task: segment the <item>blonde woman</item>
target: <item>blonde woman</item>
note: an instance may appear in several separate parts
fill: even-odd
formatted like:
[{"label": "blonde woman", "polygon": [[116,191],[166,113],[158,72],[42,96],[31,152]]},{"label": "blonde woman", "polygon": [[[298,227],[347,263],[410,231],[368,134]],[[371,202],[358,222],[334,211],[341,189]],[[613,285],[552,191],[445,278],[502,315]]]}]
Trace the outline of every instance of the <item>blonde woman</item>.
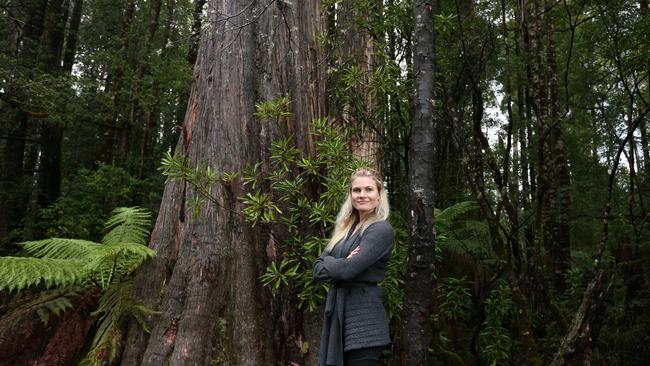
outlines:
[{"label": "blonde woman", "polygon": [[386,192],[382,185],[380,178],[375,171],[366,168],[356,170],[350,178],[348,195],[338,214],[334,233],[323,253],[314,263],[314,280],[327,281],[333,284],[327,296],[324,321],[320,345],[319,366],[334,365],[344,366],[361,365],[380,365],[379,359],[382,349],[390,343],[388,324],[386,312],[382,303],[382,291],[376,284],[384,279],[386,267],[391,255],[394,234],[391,225],[386,221],[389,215],[389,205]]}]

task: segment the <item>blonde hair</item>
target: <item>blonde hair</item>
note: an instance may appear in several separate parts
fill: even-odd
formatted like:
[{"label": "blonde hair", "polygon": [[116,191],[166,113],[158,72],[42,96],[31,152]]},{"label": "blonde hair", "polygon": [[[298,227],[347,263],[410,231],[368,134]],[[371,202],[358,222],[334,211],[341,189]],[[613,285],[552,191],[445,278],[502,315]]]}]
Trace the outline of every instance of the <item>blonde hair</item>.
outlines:
[{"label": "blonde hair", "polygon": [[349,180],[348,194],[337,215],[334,232],[327,245],[325,251],[330,252],[339,241],[344,238],[351,228],[355,221],[359,219],[359,214],[357,209],[352,205],[351,190],[353,181],[359,177],[369,177],[373,179],[378,190],[379,196],[379,202],[373,213],[357,225],[354,231],[362,233],[366,228],[373,223],[388,219],[390,208],[387,193],[383,186],[378,174],[375,170],[367,168],[359,168],[353,172]]}]

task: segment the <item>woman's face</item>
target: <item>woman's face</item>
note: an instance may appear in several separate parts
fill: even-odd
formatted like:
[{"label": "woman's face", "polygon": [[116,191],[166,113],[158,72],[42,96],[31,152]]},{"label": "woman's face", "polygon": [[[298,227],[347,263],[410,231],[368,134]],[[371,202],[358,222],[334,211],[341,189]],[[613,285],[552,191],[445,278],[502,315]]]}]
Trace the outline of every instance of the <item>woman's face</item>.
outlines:
[{"label": "woman's face", "polygon": [[373,212],[379,203],[379,192],[376,184],[373,178],[369,177],[356,177],[351,184],[351,195],[353,207],[358,210],[360,218],[363,219]]}]

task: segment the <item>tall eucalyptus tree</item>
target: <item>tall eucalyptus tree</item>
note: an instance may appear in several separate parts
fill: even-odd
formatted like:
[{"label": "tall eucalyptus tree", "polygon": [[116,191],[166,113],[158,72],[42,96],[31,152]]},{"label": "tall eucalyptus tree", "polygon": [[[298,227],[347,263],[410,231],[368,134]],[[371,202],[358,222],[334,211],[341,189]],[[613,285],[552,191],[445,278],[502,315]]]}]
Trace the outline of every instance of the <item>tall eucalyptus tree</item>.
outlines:
[{"label": "tall eucalyptus tree", "polygon": [[[267,248],[274,245],[268,232],[248,226],[241,215],[242,203],[237,199],[245,190],[241,179],[208,187],[216,201],[208,201],[199,214],[193,213],[189,205],[198,194],[183,182],[168,181],[150,244],[158,253],[158,257],[138,274],[135,286],[147,305],[160,311],[160,315],[149,319],[151,334],[141,331],[135,323],[130,326],[126,338],[127,347],[122,359],[122,365],[208,365],[215,359],[237,365],[261,365],[274,363],[279,348],[298,347],[287,338],[280,340],[273,338],[274,319],[268,311],[270,298],[256,280],[267,262]],[[269,158],[263,153],[280,130],[293,132],[302,154],[309,154],[312,147],[309,132],[311,119],[326,115],[325,67],[317,37],[324,29],[325,24],[318,1],[233,0],[221,1],[208,1],[206,25],[200,41],[193,77],[193,84],[176,154],[189,160],[192,166],[205,164],[220,172],[241,174],[246,166]],[[292,116],[279,119],[279,125],[254,118],[255,104],[284,95],[290,97]]]}]

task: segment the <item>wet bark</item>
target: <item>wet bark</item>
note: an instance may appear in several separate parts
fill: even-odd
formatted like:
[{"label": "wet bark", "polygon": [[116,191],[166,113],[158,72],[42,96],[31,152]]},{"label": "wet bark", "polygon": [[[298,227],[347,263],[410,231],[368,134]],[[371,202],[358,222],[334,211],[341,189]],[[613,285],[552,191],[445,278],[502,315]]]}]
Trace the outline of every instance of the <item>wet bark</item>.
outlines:
[{"label": "wet bark", "polygon": [[428,349],[432,341],[433,332],[430,317],[435,309],[435,276],[434,271],[435,247],[435,234],[433,225],[434,199],[434,183],[433,168],[435,140],[434,110],[432,101],[435,93],[434,68],[435,62],[434,39],[434,13],[432,5],[428,1],[413,0],[414,40],[414,78],[415,90],[413,116],[410,138],[409,163],[410,228],[409,241],[401,331],[402,345],[402,363],[410,365],[427,365],[435,363]]},{"label": "wet bark", "polygon": [[[197,194],[182,182],[167,181],[160,211],[149,245],[158,252],[157,258],[144,266],[136,276],[135,293],[149,306],[161,311],[161,315],[150,318],[151,333],[147,334],[134,323],[129,325],[122,365],[208,365],[212,362],[239,365],[271,365],[288,346],[290,337],[280,340],[274,338],[274,328],[282,322],[268,309],[272,307],[269,294],[259,286],[257,278],[268,261],[265,249],[269,241],[269,232],[253,229],[241,217],[242,204],[237,198],[245,193],[241,180],[211,186],[211,194],[218,202],[208,200],[198,216],[193,216],[186,203]],[[303,153],[308,154],[312,145],[309,136],[309,121],[325,114],[324,64],[319,62],[320,52],[316,37],[323,25],[318,1],[285,2],[247,1],[208,1],[208,24],[201,38],[186,115],[176,154],[187,157],[193,165],[202,162],[221,172],[242,172],[244,167],[260,160],[267,145],[280,131],[291,131]],[[292,116],[279,121],[280,125],[254,119],[255,104],[286,94],[290,95]],[[310,340],[312,346],[318,340]]]}]

